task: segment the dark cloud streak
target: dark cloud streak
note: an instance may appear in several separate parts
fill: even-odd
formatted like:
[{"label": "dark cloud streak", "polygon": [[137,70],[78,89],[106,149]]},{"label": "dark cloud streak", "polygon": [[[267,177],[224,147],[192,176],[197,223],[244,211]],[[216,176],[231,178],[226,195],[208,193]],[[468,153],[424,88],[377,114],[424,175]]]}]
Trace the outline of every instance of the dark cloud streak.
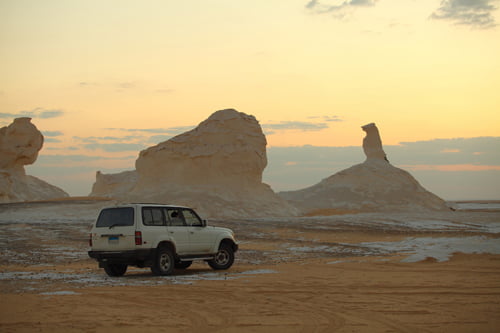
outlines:
[{"label": "dark cloud streak", "polygon": [[84,147],[90,150],[102,150],[106,152],[117,152],[134,151],[138,151],[142,150],[147,147],[143,144],[137,143],[90,143],[85,145],[84,146]]},{"label": "dark cloud streak", "polygon": [[179,127],[161,128],[109,128],[105,128],[105,130],[119,131],[132,132],[142,132],[159,134],[166,135],[174,135],[183,133],[190,130],[194,128],[196,126],[177,126]]},{"label": "dark cloud streak", "polygon": [[262,124],[263,130],[290,130],[313,131],[319,131],[325,129],[329,127],[326,123],[319,122],[319,123],[312,122],[290,121],[283,121],[283,122],[267,124]]},{"label": "dark cloud streak", "polygon": [[338,4],[334,4],[328,3],[331,1],[323,0],[324,1],[316,0],[310,0],[305,6],[306,9],[311,11],[316,14],[335,13],[334,17],[342,18],[346,15],[339,13],[358,7],[367,7],[374,6],[377,0],[346,0]]},{"label": "dark cloud streak", "polygon": [[42,134],[46,137],[50,137],[63,136],[64,134],[63,132],[59,131],[42,131]]},{"label": "dark cloud streak", "polygon": [[493,28],[497,25],[492,13],[498,8],[493,5],[498,0],[443,0],[437,10],[431,14],[430,18],[437,20],[448,20],[454,22],[459,25],[466,25],[471,27],[484,29]]},{"label": "dark cloud streak", "polygon": [[24,117],[35,118],[46,119],[59,117],[64,115],[64,111],[56,109],[46,109],[39,107],[32,110],[23,110],[16,113],[0,113],[0,119],[13,118],[11,119]]}]

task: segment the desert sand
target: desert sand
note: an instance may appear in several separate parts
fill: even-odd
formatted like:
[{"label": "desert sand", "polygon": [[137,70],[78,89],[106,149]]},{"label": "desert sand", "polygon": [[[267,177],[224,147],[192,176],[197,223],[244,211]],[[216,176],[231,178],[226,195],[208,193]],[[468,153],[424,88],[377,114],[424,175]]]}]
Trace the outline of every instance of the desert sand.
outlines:
[{"label": "desert sand", "polygon": [[464,209],[452,212],[414,213],[370,213],[288,218],[208,221],[212,225],[233,227],[240,244],[234,266],[227,271],[215,272],[203,263],[196,263],[188,270],[177,270],[172,277],[154,277],[149,270],[131,268],[123,278],[109,278],[86,254],[88,228],[99,208],[111,202],[83,199],[57,202],[10,204],[0,205],[0,294],[0,332],[300,332],[498,332],[500,327],[500,212],[498,205],[466,204]]}]

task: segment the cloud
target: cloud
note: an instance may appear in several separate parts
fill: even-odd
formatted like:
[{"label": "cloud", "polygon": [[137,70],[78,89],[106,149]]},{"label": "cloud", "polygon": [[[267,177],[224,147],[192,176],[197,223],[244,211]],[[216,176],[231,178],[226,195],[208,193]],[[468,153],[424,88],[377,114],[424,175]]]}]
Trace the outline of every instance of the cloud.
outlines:
[{"label": "cloud", "polygon": [[325,129],[329,127],[326,123],[320,122],[312,122],[290,121],[281,121],[283,122],[276,123],[262,124],[263,130],[271,130],[272,133],[274,129],[275,130],[279,131],[288,130],[314,131],[319,131]]},{"label": "cloud", "polygon": [[133,82],[121,82],[117,84],[117,88],[120,89],[133,89],[137,87],[137,84]]},{"label": "cloud", "polygon": [[[408,171],[427,189],[445,199],[492,199],[500,197],[500,137],[466,138],[440,139],[410,142],[404,142],[399,145],[383,145],[392,165]],[[264,182],[269,184],[276,191],[301,189],[313,185],[337,172],[362,162],[366,159],[360,142],[359,146],[341,147],[323,147],[307,145],[298,147],[268,147],[267,152],[268,163],[263,175]],[[28,173],[49,180],[74,195],[85,195],[89,193],[97,170],[113,172],[118,172],[134,168],[134,163],[137,157],[137,151],[142,149],[139,144],[123,143],[101,143],[83,142],[90,145],[89,149],[111,151],[134,151],[123,157],[86,155],[75,152],[75,155],[66,154],[40,155],[35,164],[27,167]],[[77,176],[83,172],[88,174],[84,180]],[[64,175],[72,176],[62,182]],[[94,140],[98,137],[88,137]]]},{"label": "cloud", "polygon": [[469,164],[471,163],[479,165],[500,165],[500,152],[498,148],[500,145],[500,137],[477,137],[473,138],[465,138],[437,139],[424,141],[406,142],[401,142],[399,146],[383,146],[391,162],[395,158],[399,159],[397,163],[419,165],[424,164],[433,165],[456,164]]},{"label": "cloud", "polygon": [[98,86],[101,84],[95,82],[81,81],[77,83],[78,86],[82,88],[83,88]]},{"label": "cloud", "polygon": [[334,17],[342,19],[347,15],[347,13],[359,7],[370,7],[375,5],[378,0],[342,0],[344,1],[336,0],[310,0],[305,6],[306,9],[316,14],[333,14]]},{"label": "cloud", "polygon": [[460,25],[465,25],[477,28],[486,29],[495,27],[497,25],[494,18],[493,13],[497,8],[493,4],[499,0],[442,0],[439,8],[431,14],[430,18],[438,20],[448,20]]},{"label": "cloud", "polygon": [[165,133],[169,130],[168,129],[162,128],[155,128],[143,129],[117,128],[104,128],[105,130],[118,131],[135,132],[139,132],[158,133]]},{"label": "cloud", "polygon": [[341,116],[334,115],[332,116],[309,116],[308,119],[322,119],[323,121],[330,122],[341,122],[344,120],[339,117]]},{"label": "cloud", "polygon": [[58,143],[62,142],[61,140],[54,138],[48,137],[50,138],[44,138],[44,142],[47,143]]},{"label": "cloud", "polygon": [[77,154],[79,155],[63,154],[54,154],[52,155],[40,155],[37,159],[36,164],[53,165],[63,165],[70,162],[86,162],[102,160],[120,160],[135,159],[135,156],[119,157],[108,157],[89,155],[85,155]]},{"label": "cloud", "polygon": [[116,152],[135,151],[139,151],[144,149],[145,148],[145,144],[135,143],[90,143],[85,145],[84,146],[84,147],[90,150],[102,150],[106,152]]},{"label": "cloud", "polygon": [[46,109],[39,107],[32,110],[23,110],[16,113],[0,113],[0,119],[11,118],[16,118],[25,117],[45,119],[51,118],[55,118],[64,115],[64,111],[56,109]]},{"label": "cloud", "polygon": [[175,135],[180,134],[193,129],[195,126],[193,125],[189,125],[191,126],[181,126],[166,128],[111,128],[104,128],[107,130],[119,131],[132,132],[142,132],[159,134],[172,136]]},{"label": "cloud", "polygon": [[429,170],[446,171],[454,172],[457,171],[480,171],[493,170],[500,171],[500,165],[486,165],[464,164],[454,164],[450,165],[400,165],[399,167],[415,171]]},{"label": "cloud", "polygon": [[148,141],[150,143],[155,143],[163,142],[173,137],[170,135],[153,135],[155,136],[151,136]]},{"label": "cloud", "polygon": [[[487,199],[498,198],[500,190],[500,137],[479,137],[473,138],[438,139],[425,141],[407,142],[397,145],[383,145],[392,165],[408,171],[427,189],[445,199]],[[355,164],[362,163],[365,159],[360,140],[360,146],[342,147],[321,147],[308,145],[299,147],[269,147],[267,151],[268,165],[264,171],[263,180],[276,191],[298,190],[311,186],[332,175]]]},{"label": "cloud", "polygon": [[84,137],[74,136],[73,139],[84,144],[83,147],[92,150],[101,149],[109,152],[128,151],[136,149],[140,150],[144,149],[147,144],[156,144],[167,140],[177,135],[193,129],[195,126],[176,126],[178,127],[162,128],[104,128],[108,131],[125,132],[124,134],[138,134],[136,135],[130,135],[98,136],[92,136]]},{"label": "cloud", "polygon": [[46,137],[51,137],[62,136],[64,135],[63,132],[59,131],[43,131],[42,134]]},{"label": "cloud", "polygon": [[[464,138],[442,139],[401,143],[400,145],[384,145],[384,149],[387,154],[391,164],[413,170],[466,171],[500,170],[500,137],[477,137],[475,138]],[[286,172],[300,172],[304,175],[319,180],[345,168],[364,161],[365,157],[360,141],[360,146],[338,147],[323,147],[306,145],[298,147],[278,147],[274,146],[267,149],[268,161],[268,172],[275,172],[277,177],[285,176]],[[303,177],[296,174],[292,179]]]},{"label": "cloud", "polygon": [[106,152],[115,152],[138,151],[144,149],[146,145],[147,137],[145,136],[128,135],[126,136],[102,136],[100,137],[96,136],[82,137],[74,136],[73,139],[79,143],[84,149],[95,150],[102,150]]},{"label": "cloud", "polygon": [[93,90],[98,89],[107,93],[112,90],[115,93],[132,93],[135,91],[147,92],[162,95],[167,95],[175,93],[175,89],[166,87],[164,86],[159,88],[150,86],[147,82],[136,81],[132,80],[114,81],[103,81],[99,82],[83,81],[76,82],[75,86],[83,90]]},{"label": "cloud", "polygon": [[121,142],[134,140],[139,139],[144,139],[144,137],[142,136],[134,136],[128,135],[130,136],[121,136],[123,137],[115,136],[111,136],[95,137],[97,136],[82,137],[74,136],[73,139],[86,143],[97,143],[103,141],[112,141]]}]

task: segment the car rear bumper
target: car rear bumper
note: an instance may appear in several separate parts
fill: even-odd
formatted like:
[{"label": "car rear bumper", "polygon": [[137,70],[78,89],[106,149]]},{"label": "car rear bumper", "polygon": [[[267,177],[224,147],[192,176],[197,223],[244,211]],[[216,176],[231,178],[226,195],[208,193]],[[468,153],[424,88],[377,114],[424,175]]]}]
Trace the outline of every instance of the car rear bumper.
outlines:
[{"label": "car rear bumper", "polygon": [[143,249],[139,250],[117,251],[88,251],[89,257],[97,260],[100,264],[100,266],[111,263],[116,264],[116,263],[142,266],[143,265],[147,265],[147,262],[152,260],[154,258],[155,250],[153,249]]}]

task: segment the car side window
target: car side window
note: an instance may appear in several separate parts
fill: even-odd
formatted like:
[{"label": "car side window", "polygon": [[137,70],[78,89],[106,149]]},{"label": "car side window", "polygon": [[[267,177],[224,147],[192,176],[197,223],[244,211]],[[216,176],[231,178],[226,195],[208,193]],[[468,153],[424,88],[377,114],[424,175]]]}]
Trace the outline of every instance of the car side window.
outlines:
[{"label": "car side window", "polygon": [[184,219],[180,210],[178,209],[166,209],[167,225],[172,226],[185,226],[185,224]]},{"label": "car side window", "polygon": [[142,209],[143,220],[143,224],[145,225],[154,226],[159,226],[164,225],[164,220],[162,210],[161,208],[150,207],[146,207]]},{"label": "car side window", "polygon": [[202,222],[201,220],[192,210],[184,209],[183,212],[184,217],[188,226],[202,226]]}]

